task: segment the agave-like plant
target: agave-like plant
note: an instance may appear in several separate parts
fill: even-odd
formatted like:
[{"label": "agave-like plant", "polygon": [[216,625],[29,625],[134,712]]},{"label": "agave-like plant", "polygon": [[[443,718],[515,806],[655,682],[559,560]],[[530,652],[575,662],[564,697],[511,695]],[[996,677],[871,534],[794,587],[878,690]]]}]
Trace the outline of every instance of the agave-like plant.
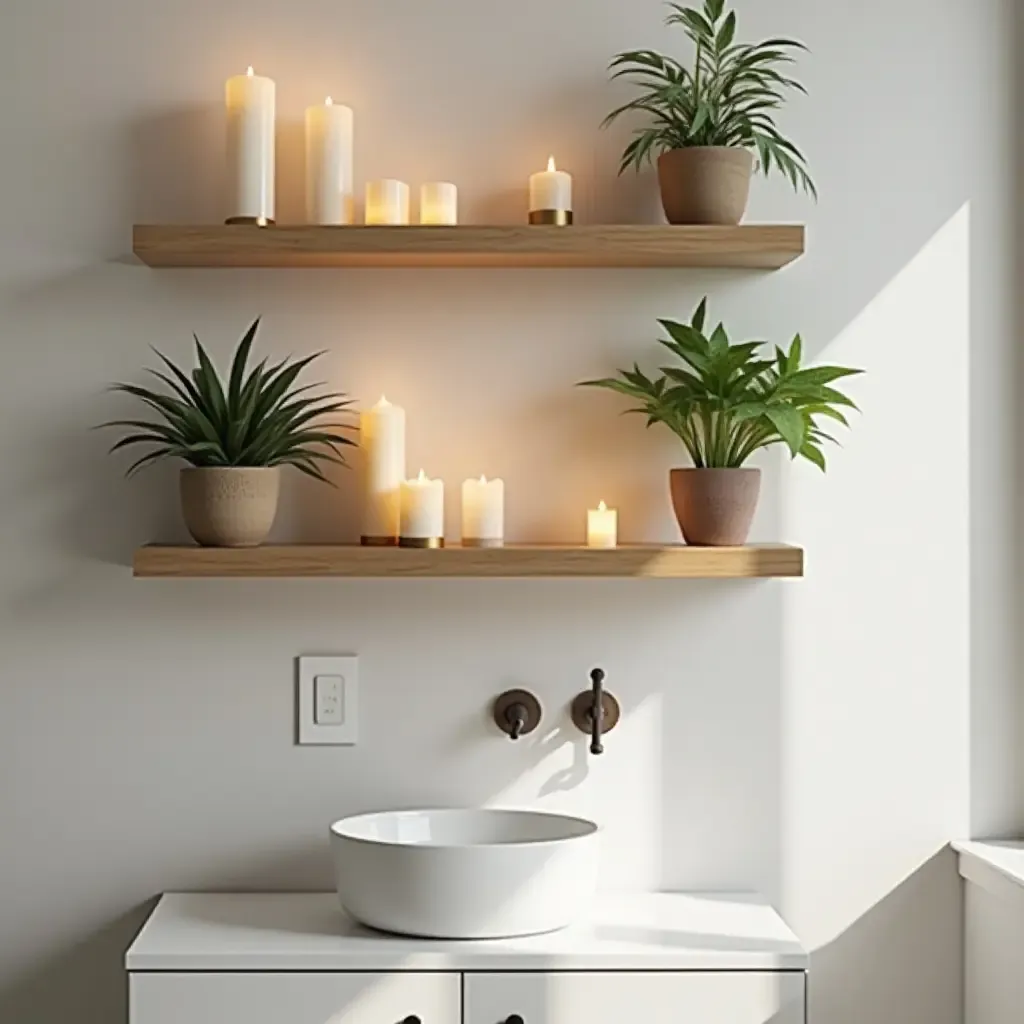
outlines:
[{"label": "agave-like plant", "polygon": [[662,423],[680,438],[696,468],[739,468],[760,449],[784,442],[793,457],[803,456],[824,471],[827,467],[822,445],[837,440],[822,429],[821,417],[850,426],[841,408],[857,408],[850,398],[831,385],[839,379],[859,374],[860,370],[837,366],[801,367],[802,343],[798,334],[787,352],[777,347],[773,358],[757,358],[765,342],[731,343],[721,322],[708,337],[704,332],[707,298],[700,303],[689,325],[663,320],[658,321],[669,336],[658,340],[685,365],[661,367],[659,378],[647,377],[635,363],[633,370],[621,370],[618,377],[584,381],[580,385],[613,390],[639,403],[628,411],[646,415],[648,427]]},{"label": "agave-like plant", "polygon": [[269,366],[266,357],[247,373],[249,356],[260,322],[257,317],[234,352],[229,378],[223,384],[206,350],[195,336],[197,366],[189,375],[154,348],[169,373],[147,370],[167,387],[166,392],[119,382],[111,388],[139,399],[160,417],[160,421],[118,420],[101,425],[135,430],[115,443],[110,452],[137,445],[154,446],[127,470],[129,476],[148,464],[164,458],[179,458],[196,467],[268,467],[289,465],[318,480],[329,483],[321,467],[324,463],[346,465],[342,448],[356,443],[340,432],[353,429],[350,425],[325,422],[322,418],[342,414],[353,403],[342,393],[308,394],[323,384],[295,386],[300,373],[323,352],[298,360],[288,358]]},{"label": "agave-like plant", "polygon": [[638,169],[665,151],[693,147],[737,147],[756,151],[760,168],[766,175],[777,168],[796,189],[802,188],[816,198],[817,193],[801,150],[777,130],[774,113],[782,107],[787,90],[807,93],[803,85],[785,72],[795,61],[795,53],[807,49],[802,43],[786,38],[772,38],[756,44],[736,43],[736,11],[725,12],[725,0],[705,0],[702,10],[672,2],[666,24],[681,26],[696,48],[692,67],[652,50],[629,51],[618,55],[610,64],[613,79],[626,78],[643,89],[640,96],[614,110],[605,120],[605,127],[626,113],[641,112],[654,122],[636,130],[623,155],[620,174],[633,165]]}]

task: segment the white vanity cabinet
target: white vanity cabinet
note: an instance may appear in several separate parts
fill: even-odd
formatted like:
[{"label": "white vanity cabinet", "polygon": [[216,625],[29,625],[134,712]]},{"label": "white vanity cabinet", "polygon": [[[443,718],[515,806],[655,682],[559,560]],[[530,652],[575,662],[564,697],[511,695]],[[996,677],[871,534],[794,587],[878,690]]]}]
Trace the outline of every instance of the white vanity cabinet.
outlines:
[{"label": "white vanity cabinet", "polygon": [[128,952],[130,1024],[503,1024],[805,1024],[805,952],[777,914],[765,902],[751,895],[635,894],[601,898],[590,922],[546,936],[483,942],[442,942],[383,936],[357,925],[342,914],[332,894],[171,894],[163,897]]}]

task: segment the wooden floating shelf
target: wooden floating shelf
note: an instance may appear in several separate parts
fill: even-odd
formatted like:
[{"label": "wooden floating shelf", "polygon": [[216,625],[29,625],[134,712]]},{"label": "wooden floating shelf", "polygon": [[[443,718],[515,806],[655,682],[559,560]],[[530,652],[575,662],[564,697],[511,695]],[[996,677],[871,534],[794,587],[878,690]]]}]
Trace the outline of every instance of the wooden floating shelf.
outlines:
[{"label": "wooden floating shelf", "polygon": [[557,227],[537,226],[382,227],[173,225],[135,225],[132,250],[141,261],[155,268],[384,268],[436,267],[501,268],[716,268],[779,269],[804,253],[805,231],[802,225],[686,226],[651,225],[621,225]]},{"label": "wooden floating shelf", "polygon": [[510,546],[494,549],[450,547],[439,550],[427,550],[349,546],[284,545],[245,549],[227,549],[150,545],[135,551],[134,576],[148,578],[305,578],[328,577],[369,578],[559,578],[736,579],[803,576],[803,549],[781,545],[716,548],[676,546],[624,546],[608,550],[563,546]]}]

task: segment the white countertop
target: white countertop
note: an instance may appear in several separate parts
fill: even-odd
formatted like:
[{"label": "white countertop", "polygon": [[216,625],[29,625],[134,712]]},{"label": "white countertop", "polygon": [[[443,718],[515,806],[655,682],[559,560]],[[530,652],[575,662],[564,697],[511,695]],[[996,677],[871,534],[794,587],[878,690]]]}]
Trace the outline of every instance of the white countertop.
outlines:
[{"label": "white countertop", "polygon": [[422,940],[382,935],[351,921],[339,907],[334,894],[216,894],[178,893],[164,895],[125,956],[128,971],[329,971],[682,970],[806,970],[809,958],[792,932],[765,900],[753,894],[699,894],[667,893],[598,895],[593,920],[554,934],[517,939],[464,942]]},{"label": "white countertop", "polygon": [[959,855],[959,872],[967,881],[980,885],[996,895],[1021,900],[1024,907],[1024,841],[962,841],[951,844]]}]

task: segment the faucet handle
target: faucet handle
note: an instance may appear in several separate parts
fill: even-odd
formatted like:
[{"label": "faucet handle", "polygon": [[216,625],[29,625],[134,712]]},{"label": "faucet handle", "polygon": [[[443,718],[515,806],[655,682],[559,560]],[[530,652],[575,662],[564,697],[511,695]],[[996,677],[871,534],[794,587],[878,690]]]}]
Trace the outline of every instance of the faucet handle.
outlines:
[{"label": "faucet handle", "polygon": [[591,736],[590,752],[595,755],[601,755],[604,751],[602,736],[615,728],[621,716],[621,708],[617,699],[605,690],[603,686],[606,675],[603,669],[595,668],[590,674],[592,688],[578,694],[572,703],[571,710],[572,719],[577,728]]},{"label": "faucet handle", "polygon": [[536,730],[541,722],[542,710],[540,703],[534,695],[527,690],[508,690],[496,699],[493,706],[493,718],[497,726],[514,741]]}]

